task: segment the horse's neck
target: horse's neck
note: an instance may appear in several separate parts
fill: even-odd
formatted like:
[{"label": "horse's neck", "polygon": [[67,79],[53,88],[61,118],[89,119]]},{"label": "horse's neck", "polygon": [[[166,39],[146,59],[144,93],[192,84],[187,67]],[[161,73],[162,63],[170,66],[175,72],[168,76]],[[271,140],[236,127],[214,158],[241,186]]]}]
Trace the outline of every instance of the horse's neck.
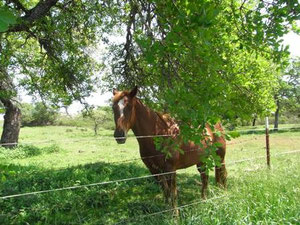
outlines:
[{"label": "horse's neck", "polygon": [[136,112],[136,118],[134,126],[132,128],[133,131],[136,136],[160,135],[166,134],[168,129],[168,125],[166,123],[162,118],[157,115],[157,113],[152,110],[144,105],[138,100],[137,100],[135,108]]}]

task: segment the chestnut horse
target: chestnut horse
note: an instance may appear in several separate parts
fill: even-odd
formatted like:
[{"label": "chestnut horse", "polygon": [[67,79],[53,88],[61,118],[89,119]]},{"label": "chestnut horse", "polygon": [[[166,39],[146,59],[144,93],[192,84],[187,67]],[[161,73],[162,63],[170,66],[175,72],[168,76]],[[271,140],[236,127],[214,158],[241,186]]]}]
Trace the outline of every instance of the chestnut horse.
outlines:
[{"label": "chestnut horse", "polygon": [[[184,144],[180,144],[180,148],[183,150],[183,154],[173,150],[171,157],[166,157],[162,152],[157,150],[153,136],[166,136],[170,135],[176,142],[176,137],[179,132],[177,124],[170,118],[168,118],[148,108],[136,97],[137,91],[137,86],[132,91],[113,91],[113,110],[116,127],[114,135],[118,144],[125,144],[127,133],[131,128],[137,138],[139,145],[140,155],[144,163],[152,174],[159,174],[164,173],[155,177],[162,187],[166,201],[171,200],[171,204],[175,209],[177,201],[176,176],[176,170],[189,167],[195,164],[200,173],[202,182],[202,198],[205,198],[205,194],[208,182],[208,176],[205,171],[205,164],[201,161],[201,157],[205,156],[205,148],[208,139],[212,143],[219,142],[217,153],[221,160],[221,166],[215,168],[215,174],[216,182],[221,186],[226,187],[226,175],[225,160],[226,144],[224,136],[214,135],[211,128],[207,125],[206,128],[206,139],[203,143],[203,149],[191,142]],[[215,129],[223,133],[223,130],[220,124],[216,124]]]}]

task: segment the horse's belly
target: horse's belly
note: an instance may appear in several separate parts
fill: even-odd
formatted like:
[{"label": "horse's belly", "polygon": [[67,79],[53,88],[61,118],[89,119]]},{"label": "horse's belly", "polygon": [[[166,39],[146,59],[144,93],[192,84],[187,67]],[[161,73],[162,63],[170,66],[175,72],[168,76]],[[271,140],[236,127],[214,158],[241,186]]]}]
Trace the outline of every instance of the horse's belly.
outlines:
[{"label": "horse's belly", "polygon": [[199,164],[201,161],[201,156],[205,155],[204,154],[204,151],[200,150],[196,150],[198,151],[185,151],[184,154],[180,154],[180,152],[178,157],[179,159],[176,164],[176,169],[181,169],[189,167],[195,165]]}]

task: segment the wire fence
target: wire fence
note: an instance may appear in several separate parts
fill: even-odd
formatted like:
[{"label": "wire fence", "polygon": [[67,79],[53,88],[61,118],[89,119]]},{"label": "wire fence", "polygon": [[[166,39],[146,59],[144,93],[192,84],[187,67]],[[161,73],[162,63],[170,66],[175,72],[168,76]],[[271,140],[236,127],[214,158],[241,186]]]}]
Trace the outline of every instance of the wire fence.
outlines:
[{"label": "wire fence", "polygon": [[[47,193],[54,192],[58,191],[71,190],[88,187],[104,185],[131,181],[148,178],[161,176],[168,175],[176,173],[176,171],[170,171],[172,172],[167,172],[156,174],[128,178],[115,180],[110,181],[106,181],[82,185],[78,185],[53,189],[37,191],[24,193],[10,195],[4,196],[0,196],[0,199],[6,199],[20,197],[32,195]],[[226,163],[226,165],[232,165],[248,161],[252,161],[260,159],[265,158],[265,156],[261,156],[257,157],[239,160]],[[300,150],[293,150],[295,151],[281,152],[283,153],[274,154],[273,157],[277,157],[281,155],[287,154],[300,153]]]},{"label": "wire fence", "polygon": [[[277,131],[275,132],[279,131],[279,132],[281,131],[290,130],[292,131],[300,129],[300,127],[285,127],[281,128],[275,129],[277,128],[268,129],[271,131]],[[236,131],[241,133],[254,132],[261,131],[265,131],[265,128],[260,128],[258,129],[253,129],[235,130]]]},{"label": "wire fence", "polygon": [[[9,146],[26,145],[43,144],[52,143],[50,144],[55,144],[59,142],[63,142],[64,144],[75,143],[81,143],[85,141],[88,142],[92,141],[91,140],[87,138],[82,138],[84,139],[78,139],[74,140],[74,139],[69,140],[67,139],[59,141],[55,140],[36,141],[26,142],[21,142],[23,141],[16,143],[17,142],[11,143],[0,143],[0,147],[3,146]],[[96,138],[92,140],[95,142],[99,142],[109,140],[115,140],[134,139],[143,139],[147,138],[164,137],[174,137],[174,135],[151,135],[147,136],[136,136],[120,137],[114,138],[116,137],[108,136],[103,136],[100,138]],[[230,143],[232,142],[227,143],[227,145],[239,144],[244,142],[248,142],[252,140],[248,140],[246,141],[238,142],[234,143],[236,142]]]},{"label": "wire fence", "polygon": [[[163,154],[159,154],[146,157],[138,157],[130,159],[121,160],[115,161],[106,161],[106,163],[116,164],[121,163],[127,163],[140,160],[151,159],[161,157],[165,157],[166,155],[162,153]],[[227,145],[233,145],[244,144],[258,139],[255,137],[248,140],[241,141],[235,142],[231,142],[225,144]],[[169,137],[172,135],[150,135],[146,136],[140,136],[134,137],[136,136],[130,136],[130,138],[138,138],[136,139],[143,138],[164,137]],[[42,141],[40,142],[28,142],[25,144],[35,144],[48,143],[52,143],[52,141]],[[185,153],[188,153],[197,151],[201,151],[201,149],[202,148],[198,147],[197,148],[185,151]],[[65,145],[67,143],[81,142],[77,140],[73,141],[75,140],[71,141],[64,141]],[[14,145],[17,143],[7,143],[7,145],[12,144],[10,145]],[[111,138],[115,139],[114,137],[108,137],[110,140]],[[25,145],[24,142],[22,143],[19,144],[21,145]],[[125,139],[123,138],[116,138],[119,139]],[[90,140],[85,140],[88,141]],[[1,144],[4,145],[6,144]]]},{"label": "wire fence", "polygon": [[[124,137],[104,136],[104,135],[97,138],[97,137],[92,140],[96,141],[113,140],[135,139],[143,139],[147,138],[164,137],[175,137],[179,134],[156,134],[152,135],[143,135],[137,136],[131,135]],[[10,143],[0,143],[0,146],[4,146],[27,145],[38,144],[51,143],[55,143],[58,141],[52,140],[47,140],[43,141],[36,141],[24,142],[22,141],[18,143],[14,142]],[[79,139],[78,138],[69,140],[67,139],[61,140],[61,142],[66,143],[73,143],[85,141],[90,141],[87,136],[87,138],[83,138]],[[254,133],[258,131],[265,131],[265,129],[247,129],[243,130],[234,130],[241,133]],[[291,131],[300,129],[300,127],[289,127],[291,128],[285,127],[287,128],[281,128],[276,131],[287,130],[291,130]],[[274,131],[276,129],[270,129],[270,131]],[[228,145],[234,144],[236,143],[228,143]]]},{"label": "wire fence", "polygon": [[[69,190],[70,191],[83,188],[87,188],[91,187],[128,182],[162,176],[164,176],[176,173],[176,171],[167,172],[135,177],[130,177],[122,179],[103,181],[100,182],[87,184],[70,186],[45,190],[36,191],[0,196],[0,200],[4,200],[41,194],[50,193]],[[176,210],[182,210],[191,206],[205,202],[213,201],[222,198],[229,197],[226,195],[211,198],[207,200],[202,200],[193,202],[179,206],[175,208],[168,209],[151,213],[130,219],[123,220],[117,223],[118,224],[126,223],[135,220],[140,220],[145,218],[154,216],[170,212],[174,212]],[[110,140],[129,138],[134,138],[138,139],[160,137],[175,137],[171,134],[169,135],[158,135],[136,136],[121,137],[117,138],[110,136],[101,136],[100,138],[96,138],[95,141]],[[226,165],[228,166],[246,162],[251,162],[262,159],[267,157],[264,155],[260,156],[232,161],[227,162]],[[108,162],[111,163],[121,163],[154,158],[157,157],[165,157],[165,154],[158,154],[153,156],[143,157],[137,157],[137,158]],[[0,144],[0,146],[11,145],[18,145],[35,144],[52,143],[56,141],[52,140],[45,140],[47,141],[32,142],[8,143]],[[300,150],[291,150],[293,151],[288,151],[272,154],[272,158],[275,157],[279,157],[283,155],[300,153]],[[258,139],[255,137],[250,139],[242,141],[234,142],[230,142],[226,145],[235,145],[247,143]],[[84,138],[85,139],[67,140],[63,141],[63,143],[70,143],[86,141],[91,141]],[[238,132],[249,132],[262,131],[266,129],[249,129],[247,130],[238,130]],[[291,128],[281,128],[281,130],[295,130],[300,129],[300,127],[295,127]],[[192,149],[185,152],[199,151],[200,147],[195,149]]]},{"label": "wire fence", "polygon": [[[152,138],[159,137],[173,137],[177,135],[175,134],[164,134],[160,135],[159,134],[155,135],[150,135],[132,136],[120,137],[106,136],[102,136],[99,138],[94,138],[94,141],[113,140],[121,140],[133,138],[140,139]],[[0,144],[0,146],[19,145],[39,144],[48,143],[52,143],[56,141],[52,140],[47,140],[45,141],[27,142],[22,142],[18,143],[14,142],[10,143],[4,143]],[[61,140],[65,143],[70,143],[86,141],[90,141],[90,140],[86,138],[81,138],[83,139],[79,139],[73,140],[75,139],[69,140]]]}]

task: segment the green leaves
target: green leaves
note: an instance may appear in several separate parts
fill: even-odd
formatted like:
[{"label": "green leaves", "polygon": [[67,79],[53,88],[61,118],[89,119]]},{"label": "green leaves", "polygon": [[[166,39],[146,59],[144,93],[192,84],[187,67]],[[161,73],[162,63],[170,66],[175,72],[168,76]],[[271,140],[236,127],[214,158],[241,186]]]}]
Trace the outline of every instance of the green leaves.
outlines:
[{"label": "green leaves", "polygon": [[[35,7],[40,2],[48,3],[46,1],[21,1],[20,5],[14,2],[10,2],[9,7],[2,7],[0,10],[0,20],[1,44],[0,64],[4,66],[9,74],[9,77],[13,77],[17,88],[22,88],[26,89],[28,94],[40,97],[48,103],[61,106],[64,105],[69,105],[75,100],[81,101],[88,96],[98,84],[97,76],[101,66],[91,56],[92,50],[99,39],[101,32],[103,5],[97,4],[97,0],[92,0],[87,3],[70,1],[59,1],[44,14],[39,14],[41,17],[35,20],[36,16],[30,17],[31,13],[36,14],[40,12],[26,9],[40,9]],[[11,25],[20,23],[20,29],[23,31],[18,33],[18,29],[5,32]],[[35,21],[27,22],[29,17]],[[15,15],[22,15],[17,19]],[[27,16],[23,16],[25,11]]]},{"label": "green leaves", "polygon": [[17,23],[17,18],[8,7],[1,7],[0,10],[0,32],[4,32],[7,31],[10,25],[13,25]]},{"label": "green leaves", "polygon": [[293,30],[296,34],[300,35],[300,25],[298,25],[295,21],[292,25],[292,32]]},{"label": "green leaves", "polygon": [[[289,5],[284,1],[278,1],[278,4],[269,4],[265,2],[231,1],[216,1],[204,0],[190,1],[186,0],[174,1],[170,0],[162,1],[155,0],[150,2],[136,1],[137,9],[137,15],[134,19],[127,13],[132,6],[128,3],[123,6],[127,11],[121,8],[119,12],[125,12],[126,16],[120,17],[124,22],[122,26],[127,27],[127,37],[134,37],[132,41],[124,46],[119,45],[117,50],[113,52],[115,56],[111,62],[113,69],[107,76],[111,86],[127,87],[131,88],[135,84],[140,85],[141,95],[155,108],[169,113],[178,123],[180,127],[180,133],[184,141],[190,140],[200,145],[203,140],[203,130],[206,123],[213,125],[219,121],[229,122],[237,119],[250,119],[254,113],[260,116],[266,115],[275,110],[273,97],[278,87],[278,73],[287,62],[287,51],[283,48],[279,38],[288,31],[286,23],[291,23],[299,14],[299,5],[296,1]],[[131,47],[129,52],[124,53],[129,43]],[[221,136],[217,131],[216,135]]]},{"label": "green leaves", "polygon": [[287,68],[278,79],[279,81],[279,88],[278,88],[276,93],[275,94],[275,98],[277,102],[277,106],[281,111],[281,112],[285,111],[289,113],[295,113],[296,115],[300,113],[300,63],[300,59],[298,56],[298,58],[291,59],[290,64]]}]

